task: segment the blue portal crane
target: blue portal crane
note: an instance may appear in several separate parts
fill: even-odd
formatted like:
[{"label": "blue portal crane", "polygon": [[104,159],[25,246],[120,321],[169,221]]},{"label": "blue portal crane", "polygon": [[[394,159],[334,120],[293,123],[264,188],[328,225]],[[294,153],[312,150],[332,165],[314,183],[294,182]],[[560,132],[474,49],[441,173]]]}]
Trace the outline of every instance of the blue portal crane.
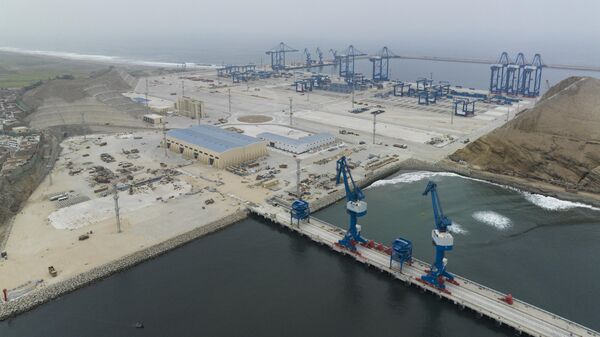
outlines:
[{"label": "blue portal crane", "polygon": [[317,56],[318,60],[318,65],[323,65],[323,52],[319,49],[321,48],[317,47],[315,52]]},{"label": "blue portal crane", "polygon": [[305,63],[307,68],[310,68],[313,62],[312,60],[310,51],[306,48],[305,48],[303,52],[303,54],[305,57]]},{"label": "blue portal crane", "polygon": [[346,204],[346,209],[349,216],[349,227],[343,239],[337,242],[339,245],[353,252],[356,251],[355,243],[365,243],[368,241],[361,237],[361,227],[357,223],[358,218],[367,214],[367,204],[364,200],[366,196],[356,184],[352,176],[346,157],[342,156],[337,162],[336,184],[339,184],[342,178],[344,183],[347,203]]},{"label": "blue portal crane", "polygon": [[270,50],[266,51],[266,54],[271,56],[271,66],[273,71],[285,70],[286,65],[285,58],[286,53],[294,52],[298,52],[298,50],[291,47],[282,42]]},{"label": "blue portal crane", "polygon": [[435,227],[432,231],[432,239],[436,249],[436,255],[435,260],[427,274],[422,276],[421,280],[441,290],[445,291],[445,280],[453,284],[457,284],[453,275],[446,271],[447,260],[444,253],[453,249],[453,237],[448,231],[448,227],[452,225],[452,221],[444,215],[437,191],[437,184],[430,180],[423,194],[424,195],[430,194],[431,196],[434,217]]},{"label": "blue portal crane", "polygon": [[334,65],[338,65],[340,60],[339,59],[337,50],[330,49],[329,52],[332,54],[333,58]]},{"label": "blue portal crane", "polygon": [[377,54],[369,58],[372,63],[372,69],[373,67],[372,76],[372,80],[375,82],[389,81],[389,62],[390,58],[398,57],[394,53],[389,50],[387,46],[384,46]]}]

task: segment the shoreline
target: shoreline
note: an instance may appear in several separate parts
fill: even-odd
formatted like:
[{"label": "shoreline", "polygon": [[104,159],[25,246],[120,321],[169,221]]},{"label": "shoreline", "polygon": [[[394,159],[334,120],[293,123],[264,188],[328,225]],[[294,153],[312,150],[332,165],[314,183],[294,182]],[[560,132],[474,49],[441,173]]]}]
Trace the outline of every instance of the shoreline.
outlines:
[{"label": "shoreline", "polygon": [[[242,221],[249,217],[248,210],[244,209],[230,215],[169,239],[89,270],[64,281],[34,290],[25,296],[9,302],[0,304],[0,321],[8,319],[33,309],[58,297],[70,293],[115,274],[124,271],[144,262],[154,259],[188,243]],[[517,188],[525,191],[558,197],[565,200],[581,202],[588,202],[595,206],[600,206],[599,200],[588,200],[584,198],[569,198],[559,193],[551,193],[539,188],[522,184],[517,184],[510,180],[491,176],[467,169],[460,169],[443,161],[432,163],[410,158],[406,160],[397,162],[372,173],[356,182],[361,188],[365,188],[376,181],[385,179],[403,170],[424,170],[436,172],[450,172],[471,178],[484,180]],[[345,192],[342,188],[311,203],[311,214],[331,205],[344,198]]]},{"label": "shoreline", "polygon": [[187,62],[182,62],[178,63],[170,62],[152,61],[133,59],[118,56],[94,54],[88,54],[72,52],[39,50],[33,50],[4,46],[0,46],[0,52],[9,53],[20,55],[26,55],[50,58],[58,58],[64,60],[95,63],[113,65],[118,65],[133,66],[155,68],[168,68],[177,69],[184,64],[192,70],[215,69],[219,67],[217,64],[211,64]]},{"label": "shoreline", "polygon": [[473,169],[472,168],[460,166],[446,159],[434,163],[430,163],[416,159],[409,159],[402,162],[402,166],[401,170],[423,170],[435,172],[451,172],[465,177],[482,180],[492,183],[508,186],[527,192],[548,196],[563,200],[572,202],[585,203],[591,206],[600,208],[600,197],[587,192],[574,193],[566,191],[561,187],[542,182],[537,182],[522,178],[506,176]]}]

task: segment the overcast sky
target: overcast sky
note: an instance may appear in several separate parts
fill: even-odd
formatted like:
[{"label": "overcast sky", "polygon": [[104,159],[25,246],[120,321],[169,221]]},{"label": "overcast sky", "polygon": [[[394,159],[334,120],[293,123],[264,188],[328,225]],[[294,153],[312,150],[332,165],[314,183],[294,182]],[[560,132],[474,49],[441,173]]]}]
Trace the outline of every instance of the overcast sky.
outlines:
[{"label": "overcast sky", "polygon": [[475,0],[430,0],[426,1],[378,0],[218,0],[211,1],[199,0],[0,0],[0,45],[35,48],[38,44],[42,47],[78,44],[83,48],[97,43],[110,44],[111,40],[123,42],[134,38],[138,39],[215,40],[227,41],[233,44],[258,41],[270,47],[281,40],[295,42],[300,49],[308,40],[314,44],[335,41],[342,45],[353,43],[367,47],[386,44],[405,50],[426,54],[463,55],[472,53],[476,56],[485,55],[491,50],[515,50],[524,48],[547,51],[552,50],[554,55],[568,55],[576,60],[594,54],[591,60],[600,58],[600,1],[594,0],[507,0],[497,1]]}]

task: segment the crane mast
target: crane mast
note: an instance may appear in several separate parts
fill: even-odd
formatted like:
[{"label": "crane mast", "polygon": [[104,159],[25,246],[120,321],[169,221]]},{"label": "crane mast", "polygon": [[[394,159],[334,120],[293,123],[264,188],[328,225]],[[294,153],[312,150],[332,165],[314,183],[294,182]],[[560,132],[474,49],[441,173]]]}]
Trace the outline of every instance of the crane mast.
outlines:
[{"label": "crane mast", "polygon": [[343,239],[339,240],[337,244],[353,252],[356,252],[356,243],[366,243],[367,241],[361,235],[361,228],[358,224],[358,218],[367,214],[367,203],[363,201],[365,197],[364,194],[356,184],[352,176],[346,157],[342,156],[337,162],[336,184],[339,184],[343,179],[346,195],[346,210],[349,215],[349,227]]},{"label": "crane mast", "polygon": [[452,225],[452,221],[444,215],[437,191],[437,184],[430,180],[423,194],[425,196],[430,194],[432,203],[435,227],[432,231],[432,241],[436,248],[435,260],[427,274],[422,276],[421,280],[441,290],[445,290],[445,281],[455,284],[454,276],[446,271],[447,260],[444,253],[453,249],[453,236],[448,231],[448,227]]}]

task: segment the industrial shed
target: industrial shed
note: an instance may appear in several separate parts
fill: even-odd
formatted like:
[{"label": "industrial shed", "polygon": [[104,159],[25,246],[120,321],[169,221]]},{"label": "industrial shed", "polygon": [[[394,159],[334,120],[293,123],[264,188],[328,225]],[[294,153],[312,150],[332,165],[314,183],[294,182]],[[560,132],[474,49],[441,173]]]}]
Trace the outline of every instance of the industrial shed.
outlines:
[{"label": "industrial shed", "polygon": [[198,125],[184,129],[177,129],[168,131],[166,137],[167,148],[172,151],[180,153],[187,157],[196,159],[206,164],[219,168],[223,168],[259,158],[267,155],[266,143],[256,138],[208,125]]},{"label": "industrial shed", "polygon": [[257,138],[267,141],[268,145],[272,147],[296,154],[300,154],[335,142],[335,137],[328,133],[321,133],[303,137],[296,139],[272,133],[268,132],[257,134]]}]

